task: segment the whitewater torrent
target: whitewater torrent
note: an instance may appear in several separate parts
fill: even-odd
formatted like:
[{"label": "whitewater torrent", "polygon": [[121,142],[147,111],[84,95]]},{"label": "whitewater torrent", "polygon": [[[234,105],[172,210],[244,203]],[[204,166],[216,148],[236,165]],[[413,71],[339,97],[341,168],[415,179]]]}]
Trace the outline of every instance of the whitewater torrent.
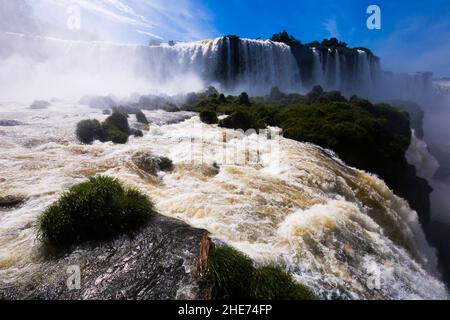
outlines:
[{"label": "whitewater torrent", "polygon": [[[163,120],[192,116],[184,113],[169,114],[161,111],[145,112],[153,123],[142,139],[132,137],[126,145],[96,143],[91,146],[81,145],[75,140],[74,131],[77,121],[88,118],[105,119],[100,110],[57,102],[47,110],[30,110],[22,105],[4,103],[0,108],[0,119],[19,121],[23,125],[0,127],[0,189],[3,195],[23,195],[27,201],[16,209],[0,209],[0,285],[12,284],[23,275],[32,272],[43,259],[35,225],[40,214],[68,188],[92,175],[103,174],[118,178],[128,185],[135,186],[150,196],[161,214],[181,219],[193,226],[208,229],[213,237],[237,248],[251,257],[259,265],[280,265],[323,298],[374,299],[434,299],[449,298],[445,285],[438,280],[436,270],[437,256],[426,242],[418,218],[405,201],[395,196],[382,181],[370,174],[348,167],[331,153],[311,144],[301,143],[279,137],[273,128],[270,134],[241,136],[238,132],[202,124],[196,116],[180,123],[165,125]],[[175,170],[156,179],[142,174],[131,159],[135,153],[145,151],[169,157],[175,162]]]}]

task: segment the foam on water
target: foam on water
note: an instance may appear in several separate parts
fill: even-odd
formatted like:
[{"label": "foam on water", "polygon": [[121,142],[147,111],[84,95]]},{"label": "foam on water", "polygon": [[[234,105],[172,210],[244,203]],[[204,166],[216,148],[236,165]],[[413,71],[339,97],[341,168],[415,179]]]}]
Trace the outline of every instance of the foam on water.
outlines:
[{"label": "foam on water", "polygon": [[[396,197],[381,180],[369,174],[347,167],[331,153],[318,147],[277,137],[274,127],[270,135],[242,135],[236,132],[202,124],[197,117],[172,125],[152,125],[143,138],[131,138],[127,145],[100,144],[85,146],[78,144],[73,133],[77,122],[86,118],[105,119],[99,110],[59,103],[46,110],[28,110],[25,106],[3,105],[0,111],[0,119],[15,119],[25,125],[0,128],[0,185],[2,194],[25,195],[27,200],[22,207],[0,211],[0,284],[12,283],[23,273],[32,272],[43,258],[35,226],[38,216],[69,187],[95,174],[111,175],[146,192],[154,200],[159,213],[183,220],[196,227],[205,228],[215,237],[243,251],[259,264],[280,265],[324,298],[398,299],[421,298],[427,299],[448,297],[444,284],[438,280],[435,253],[426,242],[417,217],[404,200]],[[176,167],[174,172],[161,174],[156,180],[141,174],[131,161],[132,155],[143,150],[173,158]],[[188,115],[146,112],[148,117],[168,118]]]}]

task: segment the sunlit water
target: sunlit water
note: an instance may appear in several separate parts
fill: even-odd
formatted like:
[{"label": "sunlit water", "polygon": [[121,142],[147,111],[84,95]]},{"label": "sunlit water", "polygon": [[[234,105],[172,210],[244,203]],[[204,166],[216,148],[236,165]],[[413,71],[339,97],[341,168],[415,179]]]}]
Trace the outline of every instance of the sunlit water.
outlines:
[{"label": "sunlit water", "polygon": [[[241,250],[261,265],[273,264],[281,266],[324,298],[378,299],[431,299],[448,297],[444,284],[437,279],[435,253],[426,243],[415,212],[411,211],[406,202],[394,196],[382,181],[371,175],[348,167],[331,154],[315,146],[284,139],[269,139],[255,135],[245,138],[233,131],[201,124],[197,116],[175,124],[164,125],[164,120],[191,116],[183,113],[147,112],[147,116],[154,122],[143,138],[133,138],[125,145],[95,143],[91,146],[79,145],[73,132],[77,122],[87,118],[105,119],[101,111],[67,104],[55,104],[47,110],[30,110],[25,106],[4,103],[0,107],[0,119],[21,121],[24,125],[0,128],[0,192],[4,195],[24,195],[27,200],[23,206],[10,210],[0,209],[0,284],[11,284],[25,273],[32,272],[42,259],[35,223],[39,215],[68,188],[92,175],[101,174],[113,176],[147,193],[154,201],[160,213],[183,220],[195,227],[206,228],[213,236]],[[176,165],[174,171],[154,178],[140,171],[130,159],[138,152],[149,152],[170,157]]]}]

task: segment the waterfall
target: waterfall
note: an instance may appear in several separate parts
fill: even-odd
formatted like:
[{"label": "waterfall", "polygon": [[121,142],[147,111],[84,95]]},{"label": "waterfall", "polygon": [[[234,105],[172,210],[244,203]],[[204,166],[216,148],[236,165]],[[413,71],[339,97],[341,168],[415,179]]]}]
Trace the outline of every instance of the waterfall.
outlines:
[{"label": "waterfall", "polygon": [[318,52],[317,48],[312,48],[313,54],[313,68],[314,84],[317,85],[324,85],[324,79],[323,81],[324,76],[323,71],[323,67],[319,52]]},{"label": "waterfall", "polygon": [[359,50],[358,50],[357,73],[359,80],[360,93],[364,95],[365,96],[370,96],[372,87],[372,80],[370,64],[367,53],[365,51]]},{"label": "waterfall", "polygon": [[341,58],[338,50],[336,50],[335,53],[335,81],[334,85],[336,90],[340,90],[341,88],[341,62],[340,60]]},{"label": "waterfall", "polygon": [[[246,91],[254,95],[265,95],[275,85],[286,91],[300,91],[298,67],[288,45],[269,41],[242,39],[236,39],[229,37],[186,43],[178,43],[172,46],[167,45],[155,46],[129,45],[100,42],[72,41],[8,33],[1,33],[0,42],[8,45],[0,49],[0,80],[5,92],[22,96],[27,96],[31,99],[70,95],[75,98],[88,93],[125,95],[133,92],[174,94],[201,90],[208,85],[214,84],[224,91],[234,93]],[[30,88],[32,92],[26,94]]]},{"label": "waterfall", "polygon": [[158,46],[131,45],[100,42],[73,41],[3,32],[0,36],[0,84],[2,88],[0,99],[7,100],[49,98],[54,97],[76,99],[88,93],[106,95],[112,93],[123,96],[136,92],[174,94],[198,91],[212,84],[225,93],[236,94],[245,91],[253,95],[266,95],[274,85],[286,92],[306,92],[309,88],[301,87],[300,70],[311,70],[310,76],[312,81],[305,79],[305,83],[319,84],[326,90],[339,90],[348,96],[355,94],[371,99],[404,99],[422,103],[432,94],[432,75],[425,73],[411,75],[407,74],[383,73],[377,58],[363,50],[341,53],[337,50],[316,48],[306,49],[307,53],[296,58],[288,45],[267,40],[256,40],[227,37],[193,42],[179,43],[172,46],[165,44]]}]

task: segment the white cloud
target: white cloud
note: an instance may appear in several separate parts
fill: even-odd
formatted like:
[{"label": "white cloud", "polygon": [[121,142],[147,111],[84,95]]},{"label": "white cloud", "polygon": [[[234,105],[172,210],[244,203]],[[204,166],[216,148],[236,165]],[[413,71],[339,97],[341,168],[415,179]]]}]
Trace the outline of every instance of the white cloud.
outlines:
[{"label": "white cloud", "polygon": [[160,40],[165,40],[162,37],[150,32],[139,30],[134,30],[138,33],[143,35],[148,36],[152,38]]},{"label": "white cloud", "polygon": [[[67,18],[67,8],[72,5],[78,5],[81,10],[82,24],[82,32],[92,38],[103,40],[112,40],[132,42],[146,42],[148,37],[178,40],[180,41],[193,40],[210,37],[217,33],[212,25],[211,16],[205,7],[197,0],[32,0],[27,1],[33,7],[41,20],[53,20],[58,34],[62,34]],[[0,0],[1,1],[12,1],[10,0]],[[66,34],[71,35],[64,30]]]}]

